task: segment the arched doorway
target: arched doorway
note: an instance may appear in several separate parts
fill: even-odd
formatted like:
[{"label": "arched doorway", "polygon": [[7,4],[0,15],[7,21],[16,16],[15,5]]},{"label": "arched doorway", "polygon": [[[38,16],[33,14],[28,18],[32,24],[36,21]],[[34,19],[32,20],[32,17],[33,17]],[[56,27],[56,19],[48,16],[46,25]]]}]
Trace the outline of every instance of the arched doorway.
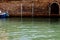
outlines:
[{"label": "arched doorway", "polygon": [[51,6],[51,14],[59,14],[59,5],[57,3],[53,3]]}]

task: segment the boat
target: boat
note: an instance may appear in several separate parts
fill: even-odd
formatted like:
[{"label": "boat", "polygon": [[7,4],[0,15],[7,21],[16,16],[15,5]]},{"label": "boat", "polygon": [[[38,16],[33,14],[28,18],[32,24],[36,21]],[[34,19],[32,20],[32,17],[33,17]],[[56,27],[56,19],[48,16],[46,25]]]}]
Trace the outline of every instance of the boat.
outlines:
[{"label": "boat", "polygon": [[0,18],[5,18],[9,16],[7,12],[1,12],[0,10]]}]

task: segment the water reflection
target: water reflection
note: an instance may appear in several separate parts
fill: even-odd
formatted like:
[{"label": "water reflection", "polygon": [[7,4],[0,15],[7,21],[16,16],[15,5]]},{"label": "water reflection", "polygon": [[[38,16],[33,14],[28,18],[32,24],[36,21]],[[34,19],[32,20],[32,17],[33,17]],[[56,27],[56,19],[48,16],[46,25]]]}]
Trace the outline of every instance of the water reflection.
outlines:
[{"label": "water reflection", "polygon": [[50,18],[50,22],[51,24],[56,23],[56,25],[59,21],[59,18]]},{"label": "water reflection", "polygon": [[[59,24],[59,19],[57,20],[57,19],[50,19],[50,18],[33,18],[33,21],[32,18],[22,18],[22,23],[21,23],[21,18],[7,18],[7,19],[0,19],[0,24],[2,24],[0,25],[0,28],[2,28],[2,30],[5,29],[4,31],[6,31],[5,33],[4,32],[2,33],[3,34],[3,33],[6,34],[7,33],[7,36],[8,38],[7,38],[8,40],[55,40],[56,39],[59,39],[55,37],[60,37],[60,36],[58,36],[60,33],[59,32],[60,32],[59,26],[60,26]],[[55,26],[59,25],[58,27],[54,28]],[[55,24],[55,23],[57,23]],[[32,25],[32,24],[34,24]],[[1,32],[1,30],[0,31]],[[55,20],[55,21],[54,20]],[[32,22],[33,22],[33,23]],[[58,23],[58,24],[57,24]],[[59,29],[59,30],[58,29]],[[1,33],[0,33],[1,34]],[[3,38],[4,38],[4,37]],[[1,39],[1,38],[0,38]]]},{"label": "water reflection", "polygon": [[8,35],[5,30],[5,29],[0,28],[0,40],[8,40]]}]

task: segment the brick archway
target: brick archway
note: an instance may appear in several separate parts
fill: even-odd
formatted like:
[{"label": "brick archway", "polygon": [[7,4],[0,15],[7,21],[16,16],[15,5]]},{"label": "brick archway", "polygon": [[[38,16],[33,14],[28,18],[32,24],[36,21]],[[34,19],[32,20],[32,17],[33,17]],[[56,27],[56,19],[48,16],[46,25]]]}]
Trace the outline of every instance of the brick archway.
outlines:
[{"label": "brick archway", "polygon": [[59,5],[57,3],[53,3],[52,5],[51,3],[51,10],[50,14],[59,14]]}]

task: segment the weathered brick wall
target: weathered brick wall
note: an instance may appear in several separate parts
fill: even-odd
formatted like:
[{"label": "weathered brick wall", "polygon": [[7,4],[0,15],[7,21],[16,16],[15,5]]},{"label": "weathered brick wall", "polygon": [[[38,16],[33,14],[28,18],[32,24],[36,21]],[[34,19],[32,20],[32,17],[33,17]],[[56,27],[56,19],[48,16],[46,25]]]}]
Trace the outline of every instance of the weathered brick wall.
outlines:
[{"label": "weathered brick wall", "polygon": [[[29,14],[26,16],[32,15],[32,4],[34,4],[33,9],[34,7],[34,16],[35,14],[39,15],[39,14],[43,15],[48,14],[49,7],[49,3],[53,2],[55,0],[49,0],[51,1],[47,0],[19,0],[21,1],[16,1],[4,2],[0,3],[0,9],[3,9],[3,11],[8,11],[9,13],[9,15],[16,16],[20,16],[21,14],[21,3],[23,5],[22,9],[23,7],[23,15]],[[57,0],[57,1],[58,1],[59,0]]]}]

